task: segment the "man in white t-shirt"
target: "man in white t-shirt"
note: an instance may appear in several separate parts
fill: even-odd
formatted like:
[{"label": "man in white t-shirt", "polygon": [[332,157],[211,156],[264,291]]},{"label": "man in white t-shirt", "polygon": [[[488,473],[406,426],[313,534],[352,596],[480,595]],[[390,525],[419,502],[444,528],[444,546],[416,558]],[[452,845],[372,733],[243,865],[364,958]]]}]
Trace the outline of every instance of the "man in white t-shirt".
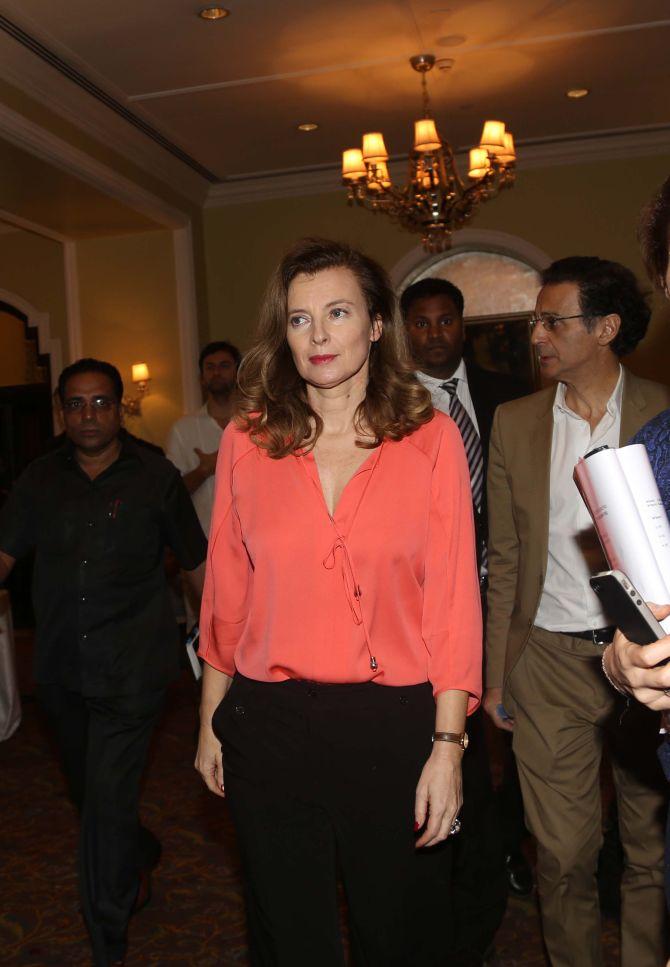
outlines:
[{"label": "man in white t-shirt", "polygon": [[168,457],[181,473],[186,487],[189,492],[205,535],[209,533],[214,491],[214,476],[219,445],[222,433],[230,418],[233,394],[236,384],[237,371],[241,357],[240,351],[233,345],[224,341],[216,341],[205,346],[200,353],[199,366],[205,404],[195,413],[184,416],[173,425],[169,434],[166,453]]}]

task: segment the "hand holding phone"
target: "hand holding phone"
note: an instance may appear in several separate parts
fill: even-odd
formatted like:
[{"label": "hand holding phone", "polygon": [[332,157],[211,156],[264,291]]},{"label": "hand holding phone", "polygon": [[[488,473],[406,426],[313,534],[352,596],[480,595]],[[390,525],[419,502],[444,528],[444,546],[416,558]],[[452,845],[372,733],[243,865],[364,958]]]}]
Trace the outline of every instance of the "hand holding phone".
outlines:
[{"label": "hand holding phone", "polygon": [[624,573],[618,570],[598,573],[590,579],[591,586],[601,600],[608,620],[619,628],[628,640],[639,645],[648,645],[665,636],[666,633],[636,589]]}]

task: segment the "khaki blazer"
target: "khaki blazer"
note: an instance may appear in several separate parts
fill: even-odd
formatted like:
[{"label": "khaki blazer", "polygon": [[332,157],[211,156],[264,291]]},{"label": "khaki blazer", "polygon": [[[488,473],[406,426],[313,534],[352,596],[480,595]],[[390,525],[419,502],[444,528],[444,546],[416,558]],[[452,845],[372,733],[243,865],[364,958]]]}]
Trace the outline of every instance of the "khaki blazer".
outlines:
[{"label": "khaki blazer", "polygon": [[[486,687],[502,687],[525,647],[539,606],[547,566],[550,465],[553,424],[553,409],[556,387],[551,387],[526,397],[503,404],[496,411],[491,435],[487,481],[489,522],[488,566],[489,574],[486,661]],[[664,385],[637,377],[624,368],[620,444],[624,444],[650,419],[670,406],[670,389]]]}]

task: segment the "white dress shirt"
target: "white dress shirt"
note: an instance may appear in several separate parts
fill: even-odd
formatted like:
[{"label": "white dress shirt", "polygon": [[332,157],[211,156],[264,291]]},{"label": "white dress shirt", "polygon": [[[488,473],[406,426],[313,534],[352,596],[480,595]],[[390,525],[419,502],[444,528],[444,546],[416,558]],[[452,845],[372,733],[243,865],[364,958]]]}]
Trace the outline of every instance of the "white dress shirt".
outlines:
[{"label": "white dress shirt", "polygon": [[[417,370],[416,375],[419,380],[429,391],[432,397],[433,407],[449,415],[451,398],[449,392],[441,387],[448,380],[438,379]],[[481,436],[468,384],[466,368],[462,358],[451,378],[457,380],[456,387],[456,395],[468,414],[477,432]]]},{"label": "white dress shirt", "polygon": [[565,403],[566,386],[559,382],[553,408],[553,425],[551,458],[548,556],[546,578],[535,624],[549,631],[579,631],[604,627],[608,622],[598,598],[589,585],[589,578],[598,571],[608,567],[589,514],[573,479],[573,472],[578,460],[592,450],[605,445],[615,448],[619,446],[623,377],[621,367],[618,382],[607,404],[605,414],[592,432],[588,422],[577,415]]},{"label": "white dress shirt", "polygon": [[[218,451],[223,430],[215,419],[210,416],[206,404],[195,413],[183,417],[172,426],[169,434],[166,451],[167,456],[183,476],[196,468],[200,462],[194,448],[206,453]],[[204,532],[208,537],[210,525],[214,494],[214,484],[215,478],[212,474],[191,495],[194,506]]]}]

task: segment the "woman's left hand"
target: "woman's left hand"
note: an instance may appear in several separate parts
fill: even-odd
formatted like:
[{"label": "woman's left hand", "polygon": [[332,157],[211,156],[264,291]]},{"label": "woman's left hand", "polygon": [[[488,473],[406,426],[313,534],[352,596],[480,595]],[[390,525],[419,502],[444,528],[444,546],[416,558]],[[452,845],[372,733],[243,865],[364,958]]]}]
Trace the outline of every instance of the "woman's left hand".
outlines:
[{"label": "woman's left hand", "polygon": [[431,755],[424,766],[417,787],[415,801],[415,821],[417,830],[425,825],[424,831],[415,844],[417,848],[435,845],[449,836],[451,827],[462,805],[462,787],[461,764],[463,752],[458,745],[444,742],[435,742]]}]

